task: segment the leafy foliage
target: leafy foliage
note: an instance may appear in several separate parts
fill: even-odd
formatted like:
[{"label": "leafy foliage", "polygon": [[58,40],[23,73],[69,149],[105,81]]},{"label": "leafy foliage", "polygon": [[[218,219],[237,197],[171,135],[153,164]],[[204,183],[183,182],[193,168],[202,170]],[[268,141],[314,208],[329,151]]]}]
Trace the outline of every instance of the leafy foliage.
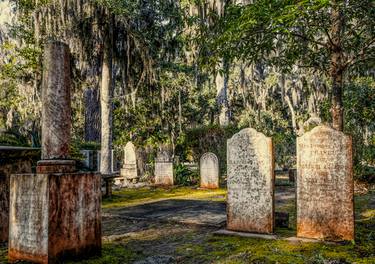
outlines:
[{"label": "leafy foliage", "polygon": [[199,182],[199,176],[197,172],[198,171],[193,171],[183,164],[178,164],[178,165],[174,167],[174,172],[176,179],[176,183],[177,185],[188,186],[193,186],[198,184]]}]

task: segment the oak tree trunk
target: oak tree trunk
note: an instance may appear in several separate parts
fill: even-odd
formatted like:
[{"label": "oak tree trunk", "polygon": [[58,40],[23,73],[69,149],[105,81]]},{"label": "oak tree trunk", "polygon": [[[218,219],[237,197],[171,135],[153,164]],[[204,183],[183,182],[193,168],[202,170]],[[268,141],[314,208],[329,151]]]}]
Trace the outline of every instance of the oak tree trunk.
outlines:
[{"label": "oak tree trunk", "polygon": [[342,11],[338,5],[339,5],[337,1],[334,1],[332,10],[331,19],[332,23],[331,30],[331,39],[330,48],[331,56],[330,75],[332,82],[331,112],[332,114],[332,125],[336,130],[343,131],[344,122],[343,117],[343,77],[345,68],[344,65],[344,56],[342,48],[341,39],[342,30],[343,30],[344,19]]}]

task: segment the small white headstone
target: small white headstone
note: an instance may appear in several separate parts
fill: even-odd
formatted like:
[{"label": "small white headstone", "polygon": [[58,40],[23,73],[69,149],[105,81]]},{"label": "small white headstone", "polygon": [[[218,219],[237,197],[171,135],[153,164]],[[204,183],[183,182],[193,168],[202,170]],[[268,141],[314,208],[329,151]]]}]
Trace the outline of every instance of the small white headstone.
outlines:
[{"label": "small white headstone", "polygon": [[217,156],[213,153],[206,153],[204,154],[203,154],[200,160],[200,178],[201,182],[200,186],[203,188],[208,188],[212,189],[219,188],[219,164]]},{"label": "small white headstone", "polygon": [[135,148],[132,142],[128,142],[125,147],[124,150],[124,160],[123,165],[121,169],[121,175],[125,180],[130,181],[135,181],[139,178],[137,168],[137,164]]}]

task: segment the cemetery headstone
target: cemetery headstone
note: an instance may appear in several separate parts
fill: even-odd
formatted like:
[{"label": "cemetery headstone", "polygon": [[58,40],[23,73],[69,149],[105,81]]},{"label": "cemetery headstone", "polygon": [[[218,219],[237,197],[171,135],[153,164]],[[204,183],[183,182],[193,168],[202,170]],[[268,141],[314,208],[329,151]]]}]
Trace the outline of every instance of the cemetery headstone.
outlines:
[{"label": "cemetery headstone", "polygon": [[352,153],[352,141],[351,137],[344,134],[327,126],[322,125],[315,128],[297,139],[297,236],[299,237],[337,241],[354,239],[354,220],[353,197]]},{"label": "cemetery headstone", "polygon": [[166,151],[159,151],[156,158],[155,163],[155,184],[158,185],[170,186],[174,185],[174,180],[173,163],[171,158],[168,152]]},{"label": "cemetery headstone", "polygon": [[227,159],[228,181],[227,216],[227,227],[229,230],[238,231],[260,233],[272,233],[274,229],[274,168],[273,145],[271,139],[251,128],[247,128],[234,135],[227,143]]},{"label": "cemetery headstone", "polygon": [[123,165],[121,169],[120,175],[125,181],[129,181],[133,183],[136,183],[139,178],[138,173],[137,166],[137,162],[135,148],[134,144],[132,142],[128,142],[125,147],[124,150],[124,158]]},{"label": "cemetery headstone", "polygon": [[206,153],[204,154],[203,154],[200,160],[200,185],[202,188],[206,188],[213,189],[219,188],[219,164],[217,156],[213,153]]}]

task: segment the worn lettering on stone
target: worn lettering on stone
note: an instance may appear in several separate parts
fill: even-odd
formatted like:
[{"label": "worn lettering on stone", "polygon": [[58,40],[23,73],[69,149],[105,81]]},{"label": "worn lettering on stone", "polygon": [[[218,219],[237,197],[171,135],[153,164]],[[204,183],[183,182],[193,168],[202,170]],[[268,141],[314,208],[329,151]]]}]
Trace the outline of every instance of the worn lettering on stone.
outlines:
[{"label": "worn lettering on stone", "polygon": [[247,128],[234,135],[227,143],[228,193],[227,212],[228,216],[227,223],[227,228],[231,230],[239,231],[265,233],[272,233],[274,228],[274,164],[272,140],[253,129]]},{"label": "worn lettering on stone", "polygon": [[352,164],[352,142],[350,137],[327,126],[319,126],[297,139],[297,236],[309,238],[328,240],[350,240],[354,239],[353,187]]},{"label": "worn lettering on stone", "polygon": [[47,190],[48,182],[47,178],[43,175],[19,174],[21,175],[12,175],[10,183],[11,192],[10,203],[10,223],[9,231],[10,235],[9,240],[9,248],[14,251],[21,252],[28,252],[32,255],[48,256],[48,199]]}]

